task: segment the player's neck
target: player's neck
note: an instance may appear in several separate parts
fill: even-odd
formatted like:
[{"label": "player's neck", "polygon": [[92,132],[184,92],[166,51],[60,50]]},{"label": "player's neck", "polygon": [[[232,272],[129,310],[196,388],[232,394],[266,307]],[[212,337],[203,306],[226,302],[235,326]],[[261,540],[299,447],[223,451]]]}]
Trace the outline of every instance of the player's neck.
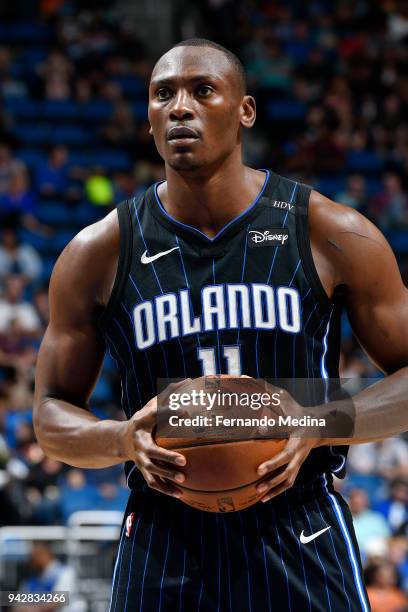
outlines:
[{"label": "player's neck", "polygon": [[240,164],[227,164],[209,176],[187,175],[167,168],[166,175],[167,181],[160,186],[158,191],[160,199],[169,215],[175,219],[199,229],[211,238],[231,220],[247,209],[257,197],[263,186],[266,174]]}]

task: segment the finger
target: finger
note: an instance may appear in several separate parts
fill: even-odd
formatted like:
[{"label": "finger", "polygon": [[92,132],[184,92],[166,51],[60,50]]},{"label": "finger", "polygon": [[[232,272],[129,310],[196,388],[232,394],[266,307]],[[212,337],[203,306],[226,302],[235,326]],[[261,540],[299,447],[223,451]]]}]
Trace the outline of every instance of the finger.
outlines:
[{"label": "finger", "polygon": [[151,443],[145,446],[144,451],[147,456],[151,459],[154,459],[162,461],[171,465],[185,466],[187,462],[185,456],[179,453],[174,452],[163,448],[155,444],[151,440]]},{"label": "finger", "polygon": [[293,451],[286,448],[282,451],[272,459],[265,462],[258,467],[258,474],[262,476],[269,472],[275,471],[278,468],[288,464],[291,460],[293,456]]},{"label": "finger", "polygon": [[259,493],[265,493],[284,481],[290,476],[291,473],[287,468],[272,478],[264,481],[258,484],[256,488]]},{"label": "finger", "polygon": [[280,490],[281,486],[286,485],[286,488],[290,488],[294,483],[303,461],[300,457],[296,456],[288,465],[286,469],[282,473],[271,479],[265,482],[268,486],[267,488],[260,487],[261,491],[268,491],[268,496],[270,493],[274,495],[273,496],[277,495],[276,491]]},{"label": "finger", "polygon": [[143,473],[147,484],[148,484],[149,488],[153,489],[165,494],[176,497],[181,497],[182,491],[169,482],[164,481],[158,476],[153,475],[148,473]]},{"label": "finger", "polygon": [[260,501],[264,503],[281,494],[285,491],[291,488],[292,484],[291,484],[287,481],[286,481],[271,491],[266,494]]},{"label": "finger", "polygon": [[163,477],[176,482],[180,483],[184,482],[185,478],[185,474],[161,466],[154,462],[146,458],[146,461],[143,467],[149,472],[158,476]]},{"label": "finger", "polygon": [[276,470],[277,468],[287,464],[291,461],[295,454],[299,445],[299,439],[295,438],[289,438],[283,450],[271,459],[263,463],[258,466],[258,474],[262,476],[268,472]]}]

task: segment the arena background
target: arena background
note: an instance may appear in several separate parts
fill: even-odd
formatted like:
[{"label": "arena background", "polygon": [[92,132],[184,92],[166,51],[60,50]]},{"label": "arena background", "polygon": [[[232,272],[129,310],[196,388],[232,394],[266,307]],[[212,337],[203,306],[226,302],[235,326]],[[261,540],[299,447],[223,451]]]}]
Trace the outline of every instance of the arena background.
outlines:
[{"label": "arena background", "polygon": [[[35,440],[32,424],[33,381],[36,356],[48,319],[47,286],[55,260],[68,241],[83,227],[104,216],[117,203],[163,177],[163,166],[148,132],[146,86],[154,60],[173,43],[192,36],[209,37],[236,52],[246,65],[250,91],[258,102],[257,126],[246,135],[245,162],[256,167],[265,167],[314,185],[322,193],[363,212],[384,231],[395,251],[405,280],[408,275],[408,122],[408,6],[403,0],[230,1],[226,0],[120,0],[114,1],[15,0],[0,5],[0,281],[0,589],[18,589],[34,579],[34,565],[52,561],[52,549],[63,563],[60,567],[76,601],[68,610],[106,611],[118,529],[127,496],[120,467],[102,470],[77,470],[45,457]],[[354,447],[350,453],[348,477],[336,485],[350,501],[361,549],[374,612],[407,610],[408,575],[407,516],[408,488],[408,448],[406,439],[396,438],[380,443]],[[99,417],[123,418],[118,405],[120,391],[113,361],[107,357],[90,405]],[[362,353],[345,319],[341,374],[347,377],[381,376]],[[50,542],[50,550],[42,543],[30,560],[33,539]]]}]

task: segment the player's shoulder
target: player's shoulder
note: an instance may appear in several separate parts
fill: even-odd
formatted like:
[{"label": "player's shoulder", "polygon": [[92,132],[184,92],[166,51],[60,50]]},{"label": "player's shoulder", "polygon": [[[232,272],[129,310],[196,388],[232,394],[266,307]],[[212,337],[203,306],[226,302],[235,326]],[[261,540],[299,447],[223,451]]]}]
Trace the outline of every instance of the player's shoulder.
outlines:
[{"label": "player's shoulder", "polygon": [[116,208],[101,219],[78,232],[67,246],[67,251],[73,254],[76,253],[84,255],[96,253],[96,251],[105,252],[105,249],[118,249],[120,235],[117,209]]},{"label": "player's shoulder", "polygon": [[376,241],[384,239],[381,233],[378,229],[369,219],[359,212],[351,207],[332,200],[317,191],[312,190],[310,195],[309,206],[309,226],[312,237],[318,242],[325,241],[336,236],[339,240],[342,236],[353,235],[356,237],[372,239]]},{"label": "player's shoulder", "polygon": [[117,265],[120,248],[120,233],[117,209],[114,209],[100,220],[84,228],[77,234],[73,238],[61,253],[54,268],[51,279],[51,290],[56,288],[60,291],[63,286],[74,287],[78,290],[89,294],[95,297],[96,301],[104,302],[105,293],[109,292]]}]

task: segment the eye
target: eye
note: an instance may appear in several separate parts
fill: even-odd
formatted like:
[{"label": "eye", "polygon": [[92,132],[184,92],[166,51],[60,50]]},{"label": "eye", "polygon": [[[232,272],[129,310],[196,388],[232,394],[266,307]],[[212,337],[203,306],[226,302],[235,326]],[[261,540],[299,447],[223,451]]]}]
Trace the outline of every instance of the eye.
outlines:
[{"label": "eye", "polygon": [[213,88],[207,85],[200,85],[197,90],[198,95],[202,97],[207,97],[213,92]]},{"label": "eye", "polygon": [[170,96],[170,90],[167,88],[162,88],[158,90],[156,94],[157,98],[162,101],[167,100]]}]

